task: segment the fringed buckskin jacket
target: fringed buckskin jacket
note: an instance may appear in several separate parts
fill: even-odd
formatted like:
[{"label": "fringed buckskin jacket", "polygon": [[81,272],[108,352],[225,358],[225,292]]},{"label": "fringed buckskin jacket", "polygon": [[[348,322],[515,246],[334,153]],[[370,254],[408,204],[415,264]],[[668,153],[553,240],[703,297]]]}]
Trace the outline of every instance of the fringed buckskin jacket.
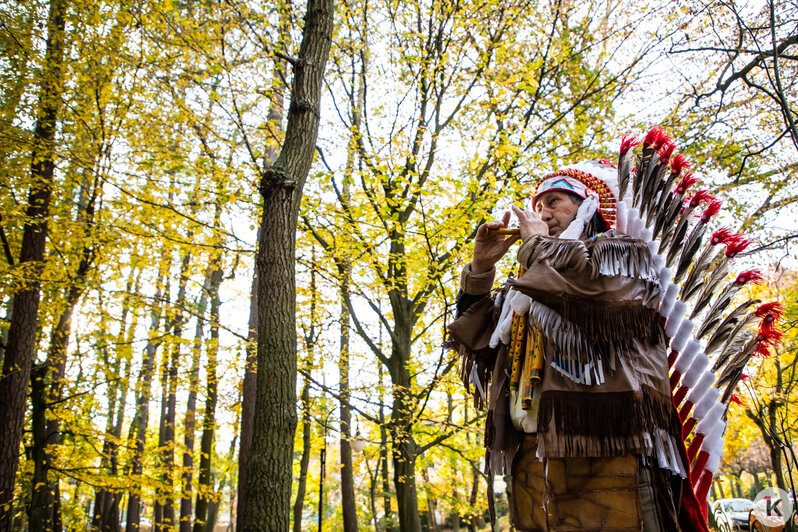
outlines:
[{"label": "fringed buckskin jacket", "polygon": [[[461,376],[467,389],[472,387],[477,408],[488,407],[485,430],[486,470],[492,474],[509,474],[525,432],[537,432],[537,455],[540,459],[639,456],[662,471],[685,478],[680,423],[671,399],[663,321],[658,312],[660,292],[658,275],[645,242],[612,230],[584,240],[566,240],[540,235],[528,239],[519,250],[518,259],[524,273],[506,283],[493,297],[489,294],[494,272],[474,276],[467,265],[463,274],[458,305],[459,317],[449,325],[448,344],[462,356]],[[542,376],[530,383],[518,382],[518,349],[512,347],[519,335],[519,315],[523,326],[536,331],[526,339],[536,338],[543,355]],[[520,390],[529,386],[540,387],[533,395],[538,399],[536,422],[531,429],[519,430],[511,422],[511,387]],[[527,346],[520,353],[529,360],[532,349]]]}]

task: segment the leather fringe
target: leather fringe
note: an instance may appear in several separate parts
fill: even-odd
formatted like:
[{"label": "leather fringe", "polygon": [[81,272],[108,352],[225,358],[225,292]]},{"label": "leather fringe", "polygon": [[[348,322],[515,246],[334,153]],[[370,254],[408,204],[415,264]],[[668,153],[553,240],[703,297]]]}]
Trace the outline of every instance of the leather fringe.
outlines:
[{"label": "leather fringe", "polygon": [[563,318],[573,323],[587,336],[593,341],[605,342],[627,342],[631,337],[641,339],[651,343],[657,343],[664,338],[664,329],[661,317],[656,309],[646,308],[640,301],[598,301],[566,296],[563,299]]},{"label": "leather fringe", "polygon": [[681,425],[675,413],[670,397],[645,386],[643,392],[631,391],[597,393],[589,392],[554,391],[544,392],[539,405],[538,432],[547,433],[553,420],[555,432],[566,440],[571,436],[588,436],[606,442],[607,452],[612,454],[623,449],[616,449],[618,442],[634,436],[643,437],[644,433],[654,434],[656,428],[661,428],[671,435],[681,435]]},{"label": "leather fringe", "polygon": [[529,314],[531,324],[540,330],[550,343],[558,357],[563,356],[574,357],[583,365],[594,361],[597,355],[592,344],[573,323],[563,319],[561,315],[546,305],[533,301],[530,306]]},{"label": "leather fringe", "polygon": [[[470,349],[450,333],[443,343],[443,348],[457,351],[461,359],[460,377],[467,393],[471,393],[471,383],[476,384],[472,377],[476,378],[482,393],[473,393],[474,407],[480,410],[484,410],[487,399],[490,380],[496,357],[496,350],[489,348],[474,350]],[[466,310],[463,316],[478,312],[484,312],[484,306],[493,305],[493,301],[489,296],[485,296]]]},{"label": "leather fringe", "polygon": [[538,262],[547,262],[552,268],[560,270],[567,269],[586,274],[595,279],[600,275],[633,277],[658,284],[659,278],[647,244],[640,240],[609,230],[597,238],[585,241],[579,240],[562,240],[554,237],[536,236],[532,251],[528,260],[529,265]]},{"label": "leather fringe", "polygon": [[653,262],[649,248],[643,241],[613,234],[603,235],[595,240],[589,248],[591,253],[590,261],[595,278],[599,275],[632,277],[651,282],[659,282],[659,276]]},{"label": "leather fringe", "polygon": [[560,240],[555,237],[537,236],[537,241],[530,256],[529,264],[533,264],[537,262],[547,262],[552,268],[560,270],[565,269],[574,270],[578,272],[590,272],[589,254],[584,242],[580,240]]}]

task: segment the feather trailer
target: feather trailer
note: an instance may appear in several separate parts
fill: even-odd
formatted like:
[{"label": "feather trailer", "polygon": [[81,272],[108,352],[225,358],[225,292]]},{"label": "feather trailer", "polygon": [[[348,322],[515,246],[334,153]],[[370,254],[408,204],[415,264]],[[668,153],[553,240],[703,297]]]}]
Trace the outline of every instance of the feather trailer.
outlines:
[{"label": "feather trailer", "polygon": [[[667,267],[672,267],[677,257],[681,251],[685,243],[685,237],[692,221],[693,217],[693,212],[699,207],[701,203],[708,202],[716,199],[707,190],[698,190],[695,195],[685,199],[685,207],[682,212],[673,234],[667,254],[666,263]],[[660,253],[664,252],[664,241],[660,246]]]},{"label": "feather trailer", "polygon": [[756,317],[761,318],[758,333],[750,338],[742,350],[733,357],[718,377],[718,387],[728,383],[722,397],[722,402],[728,404],[738,383],[742,377],[744,368],[753,355],[764,357],[770,356],[772,350],[781,342],[783,335],[777,324],[784,312],[784,306],[778,302],[769,302],[759,306],[755,312]]},{"label": "feather trailer", "polygon": [[[686,162],[685,158],[681,154],[671,157],[676,146],[674,143],[666,143],[660,151],[660,163],[668,167],[662,170],[663,177],[658,180],[656,189],[653,192],[647,212],[646,222],[647,226],[652,226],[661,210],[664,201],[670,193],[676,179],[679,175]],[[674,172],[674,161],[678,159],[676,166],[676,172]],[[667,172],[667,177],[664,176]]]},{"label": "feather trailer", "polygon": [[710,258],[714,247],[720,244],[724,244],[727,238],[732,235],[731,230],[725,227],[721,228],[713,232],[708,243],[699,257],[693,264],[682,286],[682,292],[685,300],[691,299],[702,285],[703,278],[708,269],[720,261],[723,255],[719,252],[711,261]]},{"label": "feather trailer", "polygon": [[[739,291],[743,286],[750,282],[754,284],[759,284],[762,280],[762,273],[758,270],[747,270],[740,273],[731,283],[727,284],[717,297],[710,307],[707,316],[718,315],[730,304],[732,299]],[[693,318],[702,311],[708,302],[708,300],[700,300],[696,305],[690,317]]]},{"label": "feather trailer", "polygon": [[727,365],[730,359],[738,353],[742,351],[747,342],[753,337],[753,333],[746,326],[753,322],[753,312],[745,317],[746,318],[737,324],[737,325],[729,335],[713,366],[712,371],[716,373]]},{"label": "feather trailer", "polygon": [[639,201],[640,207],[641,217],[645,219],[648,226],[650,216],[646,216],[652,205],[656,205],[654,198],[657,191],[665,176],[669,169],[669,159],[675,149],[675,145],[671,139],[665,133],[661,133],[654,143],[655,154],[653,154],[645,173],[641,185],[641,196]]},{"label": "feather trailer", "polygon": [[661,232],[662,234],[661,242],[666,245],[673,230],[673,225],[676,221],[678,215],[682,206],[683,200],[687,190],[699,181],[691,172],[687,172],[677,185],[676,190],[672,193],[668,193],[666,197],[662,199],[660,209],[654,225],[653,237],[657,238]]},{"label": "feather trailer", "polygon": [[725,256],[715,263],[715,266],[708,278],[704,281],[699,295],[694,307],[698,309],[695,313],[696,314],[706,306],[719,285],[727,274],[731,259],[749,246],[751,241],[740,234],[734,234],[726,239],[726,245]]},{"label": "feather trailer", "polygon": [[643,147],[636,161],[636,172],[634,172],[632,180],[632,206],[639,209],[641,196],[641,187],[645,176],[649,170],[649,166],[653,166],[656,162],[653,158],[658,156],[655,146],[659,143],[659,139],[665,133],[656,128],[652,128],[645,136],[642,145]]},{"label": "feather trailer", "polygon": [[[692,263],[703,239],[706,230],[707,224],[711,218],[718,213],[722,204],[721,200],[710,200],[708,204],[697,223],[688,237],[679,258],[678,265],[674,278],[676,283],[683,277]],[[681,294],[681,298],[685,301],[689,300],[683,287]]]},{"label": "feather trailer", "polygon": [[751,323],[755,316],[753,312],[744,317],[746,311],[754,305],[758,305],[762,301],[755,299],[751,299],[733,309],[724,319],[720,320],[720,313],[724,307],[719,306],[710,310],[696,333],[696,338],[700,339],[712,332],[707,342],[706,351],[709,355],[725,344],[742,318],[745,326]]},{"label": "feather trailer", "polygon": [[632,149],[641,143],[635,136],[624,136],[621,141],[618,162],[618,175],[619,191],[618,202],[622,202],[629,184],[631,165],[633,153]]},{"label": "feather trailer", "polygon": [[681,176],[682,171],[691,167],[693,165],[681,154],[677,154],[670,159],[670,173],[668,177],[664,182],[661,192],[658,197],[658,204],[653,214],[660,215],[658,214],[663,212],[666,201],[671,194],[671,189],[675,180]]}]

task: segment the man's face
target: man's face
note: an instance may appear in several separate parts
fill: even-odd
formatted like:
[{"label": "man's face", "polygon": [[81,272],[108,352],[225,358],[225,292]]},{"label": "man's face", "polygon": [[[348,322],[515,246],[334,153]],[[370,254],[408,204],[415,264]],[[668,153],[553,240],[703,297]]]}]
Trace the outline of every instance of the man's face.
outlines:
[{"label": "man's face", "polygon": [[549,227],[549,236],[559,236],[568,226],[575,217],[579,206],[577,202],[568,194],[562,191],[552,190],[544,193],[536,199],[534,206],[534,210]]}]

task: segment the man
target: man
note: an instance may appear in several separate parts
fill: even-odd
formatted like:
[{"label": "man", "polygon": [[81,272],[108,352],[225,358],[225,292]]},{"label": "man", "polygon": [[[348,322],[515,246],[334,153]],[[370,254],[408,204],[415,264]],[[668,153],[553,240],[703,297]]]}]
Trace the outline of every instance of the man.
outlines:
[{"label": "man", "polygon": [[[611,186],[615,173],[612,165],[588,161],[545,176],[532,199],[533,213],[513,207],[521,234],[507,236],[496,230],[507,229],[511,213],[478,228],[472,259],[462,273],[457,318],[449,327],[451,344],[463,356],[462,377],[467,387],[474,383],[476,404],[488,403],[485,434],[488,473],[512,475],[513,522],[519,531],[605,530],[610,531],[678,531],[677,501],[684,471],[677,450],[682,428],[671,403],[662,321],[657,312],[660,297],[656,270],[646,243],[612,230],[617,204]],[[496,264],[519,239],[519,278],[509,280],[493,299],[490,295]]]}]

